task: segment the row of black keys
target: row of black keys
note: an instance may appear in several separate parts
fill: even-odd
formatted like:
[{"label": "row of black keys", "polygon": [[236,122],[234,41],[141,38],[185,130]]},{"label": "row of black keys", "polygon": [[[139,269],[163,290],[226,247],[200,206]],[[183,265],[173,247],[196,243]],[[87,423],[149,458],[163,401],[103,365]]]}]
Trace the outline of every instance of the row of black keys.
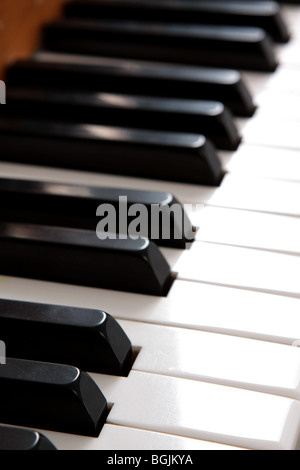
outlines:
[{"label": "row of black keys", "polygon": [[268,71],[273,71],[277,65],[270,39],[281,42],[288,42],[289,33],[281,16],[279,7],[276,3],[230,2],[223,3],[199,2],[189,2],[129,1],[118,0],[85,1],[73,1],[66,7],[63,19],[45,27],[43,34],[43,47],[47,50],[114,57],[138,59],[196,65],[243,68]]},{"label": "row of black keys", "polygon": [[[239,54],[251,64],[252,47],[259,64],[265,58],[274,65],[273,50],[266,37],[257,41],[265,30],[277,41],[288,41],[288,34],[276,3],[245,2],[155,2],[113,1],[113,11],[116,17],[142,19],[145,14],[152,21],[155,15],[172,22],[182,17],[182,9],[185,24],[177,28],[168,22],[162,27],[171,41],[163,58],[168,64],[111,59],[112,51],[96,50],[90,43],[103,47],[109,43],[102,33],[108,34],[107,26],[90,20],[98,17],[107,18],[113,13],[109,2],[77,1],[67,5],[62,22],[52,24],[44,29],[44,49],[50,51],[109,55],[110,59],[100,58],[86,61],[81,57],[82,64],[57,62],[57,55],[52,60],[49,55],[41,61],[31,60],[17,63],[8,70],[6,78],[9,108],[3,109],[0,124],[3,160],[51,166],[210,185],[219,185],[224,174],[216,149],[236,150],[240,142],[240,137],[233,120],[233,115],[252,116],[255,110],[252,98],[238,71],[226,69],[212,69],[169,64],[182,55],[188,58],[189,65],[194,63],[183,44],[191,51],[196,45],[196,54],[203,66],[207,64],[201,56],[198,41],[204,41],[203,48],[210,59],[214,55],[206,40],[210,40],[228,67],[231,63],[226,54],[227,38],[231,45],[228,52],[235,68],[243,67],[235,55]],[[119,24],[108,33],[119,37],[113,39],[117,57],[121,57],[124,44],[126,57],[131,57],[123,30]],[[219,38],[222,20],[226,25],[239,21],[243,25],[260,26],[263,30],[228,31]],[[204,26],[194,33],[190,23],[208,20],[210,14],[215,18],[216,32]],[[133,39],[141,54],[138,58],[156,60],[160,58],[148,54],[141,37]],[[148,38],[151,52],[161,29],[149,23],[150,30]],[[132,34],[139,25],[123,24],[126,31]],[[76,20],[77,14],[88,19],[83,23]],[[68,48],[63,47],[66,40],[70,42]],[[217,60],[214,65],[219,67],[223,64]],[[144,25],[140,33],[147,34]],[[160,53],[165,49],[159,44]],[[84,162],[80,156],[85,153]]]},{"label": "row of black keys", "polygon": [[[44,429],[97,437],[105,423],[109,406],[101,391],[86,371],[125,376],[129,373],[134,358],[131,343],[117,322],[108,314],[99,310],[94,310],[0,300],[0,325],[1,337],[5,344],[8,357],[0,363],[0,386],[1,390],[0,411],[0,422],[9,425],[15,425],[30,428]],[[0,427],[0,450],[9,445],[2,439],[6,429]],[[18,448],[22,447],[22,440],[18,441]],[[10,429],[10,437],[14,433]],[[43,446],[46,440],[42,439]]]},{"label": "row of black keys", "polygon": [[165,66],[125,61],[97,60],[96,65],[59,63],[48,60],[39,62],[32,60],[18,63],[9,69],[6,76],[8,106],[1,108],[0,130],[2,154],[0,159],[9,161],[107,173],[111,173],[199,184],[218,185],[223,178],[223,170],[215,147],[232,150],[236,149],[241,141],[232,114],[252,115],[255,109],[250,95],[238,72],[227,70],[192,69],[179,66]]}]

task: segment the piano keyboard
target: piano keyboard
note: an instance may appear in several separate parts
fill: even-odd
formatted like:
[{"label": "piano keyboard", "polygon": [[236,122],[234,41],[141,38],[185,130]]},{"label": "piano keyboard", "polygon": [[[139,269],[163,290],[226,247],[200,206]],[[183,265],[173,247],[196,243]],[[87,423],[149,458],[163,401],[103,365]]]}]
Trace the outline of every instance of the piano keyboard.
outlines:
[{"label": "piano keyboard", "polygon": [[[263,58],[254,46],[248,65],[245,56],[235,64],[246,86],[246,103],[251,96],[258,110],[244,114],[237,105],[227,115],[242,138],[232,151],[217,142],[210,158],[202,148],[198,153],[199,175],[211,175],[211,159],[219,158],[223,171],[221,181],[199,182],[165,166],[155,154],[154,136],[166,139],[173,129],[147,130],[141,148],[132,140],[130,150],[140,152],[139,172],[133,160],[130,172],[122,171],[120,158],[95,170],[84,166],[93,155],[84,142],[77,153],[75,141],[70,144],[76,158],[67,158],[68,145],[61,144],[62,132],[69,124],[71,137],[79,121],[91,133],[101,147],[100,124],[110,133],[110,145],[115,145],[123,128],[125,137],[117,149],[129,158],[125,120],[115,128],[112,123],[83,122],[71,112],[60,117],[60,103],[71,104],[76,69],[93,74],[104,62],[113,68],[119,60],[117,48],[97,44],[99,4],[103,3],[104,20],[111,20],[108,0],[75,0],[66,7],[64,20],[48,27],[43,48],[29,61],[20,63],[8,70],[8,97],[24,108],[12,107],[0,117],[0,131],[4,144],[0,166],[0,192],[9,202],[0,205],[0,212],[6,223],[0,226],[2,240],[0,298],[18,302],[9,314],[7,303],[0,302],[0,324],[7,335],[7,365],[0,365],[0,380],[10,406],[0,405],[0,434],[3,445],[24,449],[55,448],[62,450],[246,450],[299,449],[300,417],[300,319],[299,315],[300,289],[298,274],[300,270],[300,166],[299,162],[300,76],[300,6],[280,2],[284,30],[287,25],[291,39],[275,37],[268,47],[280,65],[273,72],[260,70]],[[52,216],[32,203],[35,190],[38,197],[70,195],[75,187],[91,195],[91,188],[114,189],[121,194],[138,191],[140,200],[148,195],[169,193],[182,204],[197,230],[194,241],[185,248],[148,242],[152,253],[136,255],[144,247],[120,247],[112,253],[108,246],[98,250],[91,232],[82,235],[84,227],[73,226],[44,228],[35,218]],[[49,363],[60,363],[52,358],[63,357],[63,340],[46,355],[57,335],[71,335],[69,348],[76,348],[74,341],[83,334],[85,350],[94,342],[88,317],[107,311],[110,328],[114,328],[116,348],[123,346],[126,365],[128,339],[134,351],[128,373],[106,367],[99,352],[100,372],[94,368],[94,358],[83,358],[83,369],[78,376],[74,363],[40,366],[38,377],[34,373],[46,356]],[[153,60],[159,60],[159,51],[148,44],[151,27],[143,39],[148,46],[143,57],[142,46],[128,48],[127,67],[135,82],[143,84],[137,58],[151,68]],[[34,323],[33,341],[45,334],[45,323],[53,333],[39,357],[38,340],[33,352],[25,344],[20,358],[8,341],[14,338],[13,331],[28,331]],[[113,96],[138,95],[138,90],[117,90],[103,89],[93,80],[91,87],[77,92],[75,104],[84,106],[84,93],[98,98],[103,109]],[[180,132],[181,109],[177,108],[176,133],[166,154],[168,165],[178,166],[183,161],[173,142],[190,135],[184,126]],[[245,45],[230,45],[222,60],[214,52],[202,72],[210,70],[210,77],[228,73],[223,61],[232,48],[240,53]],[[219,26],[198,35],[185,24],[182,31],[171,29],[176,47],[180,47],[180,37],[208,35],[224,32],[221,14]],[[157,64],[163,74],[187,76],[187,67],[197,75],[198,65]],[[127,4],[127,20],[143,20],[144,9],[130,10],[134,0],[110,0],[117,8]],[[26,376],[19,413],[13,408],[17,397],[11,382],[18,383],[21,368]],[[61,83],[54,76],[62,65],[71,67],[74,81]],[[46,63],[49,71],[49,81],[30,83],[35,67],[43,69]],[[49,202],[57,205],[53,217],[71,215],[72,205],[64,206],[63,198]],[[234,2],[204,2],[195,0],[187,4],[219,9],[233,6]],[[251,26],[258,33],[256,20],[252,23],[225,30],[236,39]],[[279,8],[272,2],[240,2],[246,8]],[[82,29],[82,47],[68,39],[68,30]],[[176,106],[192,100],[188,89],[179,88]],[[136,122],[147,118],[152,100],[144,98],[145,116],[127,115]],[[167,48],[161,52],[164,62],[171,48],[166,32],[160,39]],[[156,107],[171,99],[167,94],[156,101],[152,87],[149,92]],[[88,387],[77,402],[72,395],[73,387],[84,387]],[[111,337],[103,338],[105,355],[112,354]],[[45,123],[38,117],[43,105],[50,107]],[[118,28],[107,36],[115,45],[119,43]],[[47,119],[57,123],[58,135],[52,134]],[[14,200],[7,191],[9,187],[20,195]],[[85,119],[96,110],[85,106]],[[48,161],[43,158],[45,141],[48,146]],[[144,150],[149,170],[141,164]],[[66,379],[73,383],[65,395]],[[84,248],[89,257],[88,267],[83,257]],[[157,126],[164,126],[158,110]],[[146,269],[139,261],[148,257]],[[177,48],[168,56],[176,59]],[[81,355],[79,346],[73,361]],[[126,55],[125,41],[120,54]],[[169,119],[173,113],[163,108]]]}]

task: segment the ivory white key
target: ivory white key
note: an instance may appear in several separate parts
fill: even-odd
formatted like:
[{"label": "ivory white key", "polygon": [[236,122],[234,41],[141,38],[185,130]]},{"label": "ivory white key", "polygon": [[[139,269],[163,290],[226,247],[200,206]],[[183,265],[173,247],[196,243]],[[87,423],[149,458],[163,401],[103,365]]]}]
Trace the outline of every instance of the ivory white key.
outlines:
[{"label": "ivory white key", "polygon": [[185,251],[173,268],[178,274],[179,279],[196,281],[218,285],[241,288],[296,297],[300,298],[300,286],[299,282],[300,264],[300,257],[296,256],[237,247],[204,242],[199,242],[193,244],[190,250]]},{"label": "ivory white key", "polygon": [[[256,112],[256,116],[263,117],[267,119],[270,115],[272,116],[276,115],[282,120],[287,120],[300,121],[300,96],[298,95],[289,94],[288,92],[276,92],[271,90],[267,90],[256,96],[256,104],[259,106]],[[273,150],[277,148],[272,147]]]},{"label": "ivory white key", "polygon": [[257,248],[269,251],[276,251],[280,252],[300,255],[300,219],[296,217],[291,217],[255,212],[213,207],[205,207],[197,211],[193,209],[189,214],[192,224],[199,228],[196,234],[196,240],[224,244],[233,245],[247,248]]},{"label": "ivory white key", "polygon": [[89,308],[100,308],[120,320],[131,320],[145,323],[179,327],[231,335],[281,343],[290,345],[299,343],[300,335],[299,299],[244,290],[178,280],[175,281],[167,297],[158,297],[119,292],[101,289],[96,289],[6,277],[0,276],[0,297],[11,299]]},{"label": "ivory white key", "polygon": [[92,377],[103,392],[107,399],[113,406],[107,418],[108,423],[187,437],[212,441],[245,448],[266,450],[270,449],[296,449],[298,440],[300,420],[300,402],[289,398],[220,385],[132,371],[127,378],[119,378],[93,374]]},{"label": "ivory white key", "polygon": [[[235,153],[221,152],[220,157],[224,168],[235,176],[239,175],[240,178],[261,177],[294,181],[300,182],[300,164],[299,151],[295,150],[285,149],[255,145],[248,145],[242,144]],[[264,119],[267,121],[268,117],[264,115]],[[300,110],[300,101],[299,108]],[[299,119],[300,121],[300,112]]]},{"label": "ivory white key", "polygon": [[262,116],[262,117],[258,115],[257,117],[245,122],[241,125],[239,127],[241,131],[244,143],[271,147],[273,146],[278,148],[295,150],[300,151],[299,122],[291,120],[283,120],[269,116],[269,118]]},{"label": "ivory white key", "polygon": [[148,325],[137,322],[120,321],[121,326],[132,342],[133,346],[141,348],[133,365],[133,370],[213,383],[278,395],[300,400],[300,348],[268,342],[236,337],[228,335],[177,328],[166,327],[161,325]]},{"label": "ivory white key", "polygon": [[218,450],[225,451],[240,450],[242,449],[217,443],[167,434],[120,426],[105,424],[98,439],[88,439],[74,435],[60,434],[53,432],[45,431],[44,433],[57,446],[58,450],[69,451],[77,450],[92,451],[107,450],[105,451],[115,450],[119,451],[126,450],[150,450],[179,451],[206,450],[213,451]]},{"label": "ivory white key", "polygon": [[[191,194],[189,202],[196,203],[202,202],[207,205],[231,208],[250,210],[261,212],[267,212],[276,214],[300,216],[300,185],[296,182],[282,181],[256,177],[242,178],[237,175],[228,174],[224,179],[220,187],[213,191],[203,187],[199,187],[199,193],[194,195],[193,200]],[[187,202],[188,198],[182,193],[181,201]],[[202,200],[200,192],[202,192]]]},{"label": "ivory white key", "polygon": [[284,46],[286,47],[280,47],[280,46],[275,48],[276,54],[277,57],[280,64],[288,65],[289,66],[299,68],[300,66],[300,60],[299,55],[300,45],[299,40],[298,38],[293,40],[288,44]]},{"label": "ivory white key", "polygon": [[292,67],[288,67],[284,65],[280,65],[273,74],[259,74],[250,72],[242,75],[251,93],[254,97],[262,92],[262,91],[267,90],[282,91],[290,94],[299,96],[300,92],[300,84],[299,80],[300,74],[300,70]]}]

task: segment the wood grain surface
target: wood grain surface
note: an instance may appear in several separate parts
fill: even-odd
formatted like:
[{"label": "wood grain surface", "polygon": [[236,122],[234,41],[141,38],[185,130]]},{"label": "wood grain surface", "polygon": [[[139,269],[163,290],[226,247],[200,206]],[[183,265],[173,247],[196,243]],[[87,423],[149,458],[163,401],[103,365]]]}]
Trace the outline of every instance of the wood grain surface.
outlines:
[{"label": "wood grain surface", "polygon": [[69,0],[0,0],[0,78],[5,78],[5,67],[19,58],[24,58],[29,56],[39,45],[41,29],[42,25],[57,17],[61,14],[61,6]]}]

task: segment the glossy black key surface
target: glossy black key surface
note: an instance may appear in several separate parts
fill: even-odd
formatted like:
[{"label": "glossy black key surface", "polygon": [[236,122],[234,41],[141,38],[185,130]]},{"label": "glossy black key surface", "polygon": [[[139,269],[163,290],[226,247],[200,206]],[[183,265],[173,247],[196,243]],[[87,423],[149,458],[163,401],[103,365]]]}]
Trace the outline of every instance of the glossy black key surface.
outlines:
[{"label": "glossy black key surface", "polygon": [[77,90],[83,93],[97,92],[120,93],[154,97],[202,100],[200,99],[219,101],[223,103],[235,114],[240,116],[249,117],[253,115],[255,108],[252,97],[239,72],[235,70],[200,68],[157,63],[99,58],[72,57],[63,55],[59,61],[57,55],[43,54],[38,61],[31,60],[18,62],[7,70],[5,79],[8,93],[12,86],[24,87],[32,89],[39,87],[64,91]]},{"label": "glossy black key surface", "polygon": [[88,374],[73,366],[24,360],[11,358],[7,358],[6,365],[0,366],[0,388],[1,392],[0,409],[0,422],[4,424],[15,425],[33,428],[44,429],[96,437],[105,423],[107,415],[107,401],[96,384]]},{"label": "glossy black key surface", "polygon": [[289,40],[289,33],[277,3],[272,1],[253,2],[240,0],[215,1],[173,0],[74,0],[66,4],[63,15],[70,18],[109,19],[131,20],[193,24],[213,24],[261,27],[276,41],[285,42]]},{"label": "glossy black key surface", "polygon": [[110,239],[100,240],[95,232],[54,227],[22,224],[0,223],[0,274],[85,286],[98,287],[156,295],[166,295],[173,280],[169,265],[155,244],[145,239],[134,240],[130,238],[122,240]]},{"label": "glossy black key surface", "polygon": [[[128,211],[134,210],[137,204],[147,211],[147,225],[139,228],[139,235],[152,240],[160,245],[176,248],[185,248],[186,244],[192,241],[195,234],[191,223],[183,207],[172,194],[152,191],[132,190],[127,189],[84,186],[50,182],[34,181],[0,178],[0,217],[2,221],[18,222],[34,224],[50,225],[90,230],[94,231],[99,222],[104,220],[105,215],[101,217],[97,210],[99,206],[103,207],[112,206],[116,212],[117,223],[116,228],[116,233],[127,234],[131,229],[131,222],[135,217],[128,215]],[[163,227],[160,217],[152,216],[152,210],[159,207],[165,218],[170,214],[168,227]],[[125,224],[119,224],[120,217],[126,217]],[[129,235],[137,235],[136,231]]]},{"label": "glossy black key surface", "polygon": [[50,440],[42,434],[38,432],[33,430],[10,426],[6,426],[0,425],[0,451],[47,451],[56,450],[56,447],[52,444]]},{"label": "glossy black key surface", "polygon": [[236,150],[241,139],[231,113],[222,103],[214,101],[173,99],[168,98],[143,97],[131,95],[123,95],[104,93],[86,93],[37,89],[33,90],[25,88],[13,89],[7,91],[7,102],[11,105],[5,108],[5,115],[12,117],[37,117],[41,119],[49,119],[70,122],[76,122],[129,127],[134,128],[178,132],[185,132],[202,134],[212,141],[216,147],[226,150]]},{"label": "glossy black key surface", "polygon": [[1,340],[5,342],[10,357],[24,359],[71,365],[90,372],[95,372],[113,375],[127,375],[130,369],[132,354],[131,343],[117,321],[104,311],[66,307],[55,305],[48,305],[0,299],[0,332]]},{"label": "glossy black key surface", "polygon": [[97,172],[175,181],[213,185],[218,185],[223,177],[223,171],[214,146],[204,136],[200,135],[155,131],[151,131],[72,123],[63,123],[52,121],[17,119],[0,119],[1,160],[21,163]]},{"label": "glossy black key surface", "polygon": [[257,28],[211,25],[198,26],[171,24],[121,21],[109,22],[71,19],[58,21],[43,27],[43,49],[51,51],[105,56],[120,58],[176,63],[185,65],[206,66],[211,66],[262,71],[274,71],[277,66],[277,61],[272,47],[272,43],[264,30]]}]

